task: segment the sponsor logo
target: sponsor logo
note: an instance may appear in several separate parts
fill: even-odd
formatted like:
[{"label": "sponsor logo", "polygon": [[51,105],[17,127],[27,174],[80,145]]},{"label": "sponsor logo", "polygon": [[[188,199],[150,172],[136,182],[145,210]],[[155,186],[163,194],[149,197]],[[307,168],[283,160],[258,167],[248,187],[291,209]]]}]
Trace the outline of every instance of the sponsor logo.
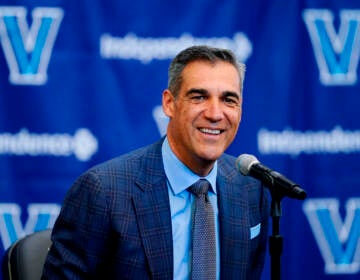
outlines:
[{"label": "sponsor logo", "polygon": [[27,12],[26,7],[10,7],[4,6],[0,8],[0,37],[2,46],[9,69],[10,73],[9,79],[10,83],[17,85],[42,85],[46,83],[47,79],[47,70],[53,47],[63,16],[63,10],[59,8],[50,8],[44,7],[35,8],[32,12],[32,24],[30,29],[26,20]]},{"label": "sponsor logo", "polygon": [[230,49],[234,51],[240,61],[244,62],[252,55],[252,45],[250,41],[244,33],[239,32],[234,34],[233,38],[222,37],[204,38],[196,38],[189,34],[184,34],[178,38],[174,37],[162,38],[142,38],[137,36],[133,33],[129,33],[124,37],[114,37],[109,34],[103,34],[100,38],[100,54],[103,59],[133,59],[138,60],[145,64],[150,62],[155,59],[160,60],[171,59],[180,51],[192,45],[211,45]]},{"label": "sponsor logo", "polygon": [[30,133],[27,129],[23,128],[19,132],[14,134],[6,133],[0,133],[0,155],[31,156],[47,156],[64,157],[73,155],[80,161],[87,161],[98,151],[98,141],[88,128],[81,128],[77,130],[74,135],[63,133],[52,134],[44,133],[42,134]]},{"label": "sponsor logo", "polygon": [[343,222],[339,212],[339,201],[336,199],[327,199],[309,199],[304,202],[303,209],[307,217],[323,258],[325,263],[325,273],[330,274],[354,274],[360,272],[360,248],[359,244],[360,232],[360,198],[350,198],[346,204],[346,216]]},{"label": "sponsor logo", "polygon": [[270,131],[264,128],[260,129],[257,136],[258,149],[261,154],[287,154],[293,156],[297,156],[301,154],[333,154],[342,153],[347,154],[360,152],[360,131],[358,130],[353,131],[347,130],[343,130],[340,126],[336,126],[332,131],[296,131],[289,128],[282,131]]},{"label": "sponsor logo", "polygon": [[360,44],[360,10],[341,10],[339,15],[340,21],[338,32],[336,32],[333,22],[334,18],[332,11],[324,9],[306,9],[303,13],[303,18],[309,33],[315,56],[320,73],[320,82],[325,85],[354,85],[357,81],[357,67],[359,62]]}]

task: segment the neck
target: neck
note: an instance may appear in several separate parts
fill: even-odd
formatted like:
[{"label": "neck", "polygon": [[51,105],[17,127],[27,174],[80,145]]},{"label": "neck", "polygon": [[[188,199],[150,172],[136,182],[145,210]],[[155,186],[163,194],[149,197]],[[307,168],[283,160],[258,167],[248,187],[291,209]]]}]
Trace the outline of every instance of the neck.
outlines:
[{"label": "neck", "polygon": [[214,161],[208,161],[204,162],[203,160],[199,160],[201,161],[200,163],[196,162],[192,165],[194,166],[189,166],[187,165],[188,168],[193,171],[193,172],[201,177],[205,177],[206,176],[210,173],[213,168],[214,164]]}]

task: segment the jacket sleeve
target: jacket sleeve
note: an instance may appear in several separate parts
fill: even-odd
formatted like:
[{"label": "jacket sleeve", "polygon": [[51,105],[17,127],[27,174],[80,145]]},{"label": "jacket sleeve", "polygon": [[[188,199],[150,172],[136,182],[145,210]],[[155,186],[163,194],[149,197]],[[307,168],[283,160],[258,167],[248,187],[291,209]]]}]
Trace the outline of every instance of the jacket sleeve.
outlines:
[{"label": "jacket sleeve", "polygon": [[95,269],[99,272],[106,255],[107,239],[110,228],[108,198],[106,193],[103,189],[95,172],[89,171],[77,179],[67,194],[58,218],[54,226],[52,234],[52,245],[49,251],[44,267],[42,279],[90,279],[95,277]]}]

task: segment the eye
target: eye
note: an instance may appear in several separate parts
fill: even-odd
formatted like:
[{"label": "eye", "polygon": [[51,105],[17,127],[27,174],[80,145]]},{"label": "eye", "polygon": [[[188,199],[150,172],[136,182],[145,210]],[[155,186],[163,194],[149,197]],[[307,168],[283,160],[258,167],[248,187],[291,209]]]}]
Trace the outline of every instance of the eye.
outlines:
[{"label": "eye", "polygon": [[205,100],[205,96],[203,95],[194,95],[190,98],[193,100]]},{"label": "eye", "polygon": [[191,88],[185,95],[187,99],[194,103],[200,103],[204,101],[208,98],[208,93],[205,89],[199,88]]},{"label": "eye", "polygon": [[207,95],[206,94],[196,93],[195,94],[191,94],[189,97],[189,100],[194,103],[200,103],[206,100],[207,99]]},{"label": "eye", "polygon": [[231,96],[225,96],[223,100],[225,104],[226,104],[233,107],[238,106],[239,106],[239,102],[238,98]]}]

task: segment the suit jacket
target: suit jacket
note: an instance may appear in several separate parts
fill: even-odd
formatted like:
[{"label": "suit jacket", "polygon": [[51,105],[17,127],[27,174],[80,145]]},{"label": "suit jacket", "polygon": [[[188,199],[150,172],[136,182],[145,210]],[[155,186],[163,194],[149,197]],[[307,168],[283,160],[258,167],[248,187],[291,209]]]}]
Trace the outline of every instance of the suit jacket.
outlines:
[{"label": "suit jacket", "polygon": [[[162,140],[151,145],[93,167],[77,179],[65,198],[62,209],[54,226],[52,236],[52,243],[44,268],[43,279],[173,279],[173,251],[171,218],[168,193],[161,152]],[[259,279],[263,268],[266,248],[269,208],[267,193],[257,180],[240,175],[235,168],[235,158],[224,154],[218,161],[217,189],[218,193],[220,247],[221,279]]]}]

